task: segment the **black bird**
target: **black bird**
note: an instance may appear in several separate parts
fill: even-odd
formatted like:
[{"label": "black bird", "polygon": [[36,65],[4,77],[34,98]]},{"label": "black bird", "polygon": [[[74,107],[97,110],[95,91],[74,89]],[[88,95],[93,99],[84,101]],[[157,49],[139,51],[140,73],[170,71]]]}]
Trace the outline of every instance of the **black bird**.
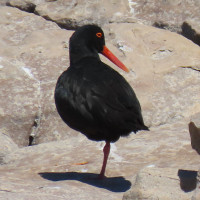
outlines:
[{"label": "black bird", "polygon": [[69,45],[70,65],[68,69],[62,73],[57,82],[55,92],[55,103],[59,114],[65,123],[71,128],[81,132],[83,134],[89,139],[97,141],[105,141],[106,143],[104,149],[104,159],[99,178],[103,178],[104,176],[107,160],[110,150],[110,142],[116,142],[120,137],[129,135],[132,131],[136,132],[140,130],[148,130],[143,121],[140,104],[133,90],[126,80],[117,72],[109,66],[100,60],[99,53],[104,55],[119,67],[128,72],[129,71],[110,51],[105,45],[105,41],[104,34],[101,28],[95,25],[86,25],[77,29],[70,38]]}]

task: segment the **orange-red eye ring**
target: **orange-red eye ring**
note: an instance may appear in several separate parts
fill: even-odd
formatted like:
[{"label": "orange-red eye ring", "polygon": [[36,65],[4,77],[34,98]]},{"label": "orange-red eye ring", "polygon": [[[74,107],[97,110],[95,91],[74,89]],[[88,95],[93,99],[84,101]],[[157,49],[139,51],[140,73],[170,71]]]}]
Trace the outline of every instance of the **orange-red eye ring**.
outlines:
[{"label": "orange-red eye ring", "polygon": [[96,36],[100,38],[102,37],[102,33],[100,32],[98,32],[97,34],[96,32]]}]

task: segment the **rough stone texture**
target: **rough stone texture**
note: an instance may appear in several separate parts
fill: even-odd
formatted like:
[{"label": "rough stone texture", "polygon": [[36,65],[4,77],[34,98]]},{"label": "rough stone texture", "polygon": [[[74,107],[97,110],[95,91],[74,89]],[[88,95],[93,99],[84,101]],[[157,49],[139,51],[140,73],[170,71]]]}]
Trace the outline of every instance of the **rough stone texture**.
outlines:
[{"label": "rough stone texture", "polygon": [[0,2],[0,6],[5,6],[8,2],[10,0],[1,0]]},{"label": "rough stone texture", "polygon": [[[197,172],[195,171],[178,170],[173,168],[144,168],[136,176],[134,185],[133,185],[131,190],[124,194],[123,199],[124,200],[136,200],[134,199],[141,200],[147,199],[150,200],[171,200],[169,199],[178,200],[188,200],[194,198],[192,190],[196,189],[196,180]],[[182,190],[186,185],[187,191],[188,192],[183,192]],[[192,174],[193,176],[190,175],[190,178],[187,177],[187,174]]]},{"label": "rough stone texture", "polygon": [[186,20],[192,19],[194,20],[198,20],[200,16],[198,9],[199,9],[200,3],[198,0],[191,1],[189,0],[171,0],[161,1],[157,0],[149,1],[148,2],[144,0],[130,0],[129,3],[132,9],[132,12],[134,16],[147,22],[151,23],[151,25],[155,22],[162,22],[167,23],[173,25],[180,25]]},{"label": "rough stone texture", "polygon": [[[69,64],[68,55],[68,40],[72,32],[70,31],[61,30],[56,24],[46,21],[40,17],[33,14],[25,13],[13,8],[5,7],[1,7],[0,19],[1,33],[1,85],[3,93],[1,93],[1,102],[0,117],[1,129],[5,134],[10,135],[15,142],[21,146],[26,146],[29,142],[29,136],[33,135],[35,139],[33,143],[37,143],[52,141],[56,139],[67,139],[70,134],[76,137],[78,133],[69,129],[62,121],[57,114],[54,103],[53,94],[56,81],[61,72],[65,70]],[[150,126],[157,126],[161,124],[172,123],[182,120],[186,120],[193,115],[200,112],[200,108],[198,99],[200,98],[199,88],[200,76],[199,71],[200,61],[199,57],[200,51],[199,47],[183,37],[171,32],[137,24],[113,24],[104,26],[107,40],[107,46],[131,69],[131,73],[128,74],[121,72],[124,75],[134,88],[143,108],[145,122]],[[113,66],[109,61],[103,58],[105,62]]]},{"label": "rough stone texture", "polygon": [[135,18],[141,22],[148,25],[153,25],[157,27],[167,29],[172,31],[177,32],[183,35],[197,44],[200,45],[200,38],[199,25],[200,15],[199,11],[200,7],[200,2],[197,0],[192,1],[188,0],[167,0],[163,1],[155,0],[151,1],[141,0],[143,1],[137,0],[129,0],[129,4],[132,13],[132,17]]},{"label": "rough stone texture", "polygon": [[59,25],[68,29],[73,29],[79,26],[90,23],[95,23],[101,25],[110,22],[134,22],[130,17],[129,9],[126,1],[122,0],[118,0],[106,1],[107,0],[99,1],[89,1],[85,0],[69,1],[60,0],[53,2],[48,2],[44,4],[37,5],[35,12],[41,16],[51,20],[56,21]]},{"label": "rough stone texture", "polygon": [[95,23],[101,25],[101,26],[108,23],[132,23],[137,22],[157,27],[179,33],[200,46],[200,34],[199,27],[200,13],[199,15],[200,4],[198,0],[193,1],[187,0],[182,1],[178,0],[173,1],[169,0],[165,1],[160,1],[156,0],[152,1],[125,0],[105,1],[83,1],[53,0],[28,0],[24,1],[20,0],[8,0],[7,5],[19,8],[28,12],[33,12],[49,20],[56,22],[61,27],[68,29],[74,29],[79,26],[89,23]]},{"label": "rough stone texture", "polygon": [[[6,5],[18,8],[24,11],[32,13],[35,11],[36,4],[35,3],[37,2],[33,1],[34,2],[30,1],[24,1],[17,0],[13,1],[8,1]],[[40,2],[41,4],[41,1]]]},{"label": "rough stone texture", "polygon": [[0,165],[3,164],[3,158],[10,153],[18,149],[17,145],[13,142],[11,138],[4,134],[0,133],[0,151],[1,149],[0,154]]},{"label": "rough stone texture", "polygon": [[[53,108],[54,112],[52,115],[56,115],[54,103],[52,96],[54,87],[59,73],[64,70],[68,61],[67,57],[68,53],[66,49],[67,41],[71,33],[62,30],[55,24],[47,21],[40,17],[20,11],[18,9],[6,7],[0,7],[0,25],[1,29],[0,36],[0,41],[1,45],[0,52],[1,59],[0,60],[0,78],[1,76],[0,85],[1,88],[0,101],[1,106],[0,111],[0,131],[9,136],[19,145],[24,146],[28,145],[29,136],[32,132],[32,127],[39,125],[37,124],[34,125],[35,119],[39,118],[40,123],[45,125],[46,116]],[[51,101],[47,103],[47,102],[51,96]]]},{"label": "rough stone texture", "polygon": [[[156,126],[177,121],[188,118],[200,111],[199,98],[199,77],[200,61],[199,57],[200,49],[199,47],[183,37],[174,33],[142,25],[134,24],[123,24],[119,25],[113,24],[109,26],[112,38],[107,38],[122,52],[121,59],[131,70],[131,74],[123,74],[132,85],[141,102],[144,113],[145,122],[151,126]],[[115,33],[121,33],[118,35]]]},{"label": "rough stone texture", "polygon": [[95,23],[101,25],[110,22],[110,23],[115,22],[134,22],[134,20],[131,16],[130,9],[128,5],[127,1],[122,0],[118,0],[106,1],[107,0],[99,1],[92,1],[82,0],[70,1],[66,0],[48,1],[44,1],[28,0],[24,1],[18,0],[10,0],[9,3],[10,6],[17,7],[23,10],[27,11],[31,4],[35,6],[33,12],[47,19],[55,22],[62,27],[69,29],[73,29],[79,26],[90,23]]},{"label": "rough stone texture", "polygon": [[53,21],[60,20],[64,22],[64,23],[68,23],[67,20],[78,24],[82,24],[83,18],[88,22],[98,22],[102,23],[103,21],[108,22],[133,22],[134,19],[139,20],[149,25],[153,25],[156,22],[162,26],[168,25],[174,27],[176,30],[176,27],[180,27],[184,21],[198,22],[200,17],[199,10],[200,4],[198,0],[191,1],[189,0],[173,0],[162,1],[156,0],[152,1],[138,0],[134,0],[96,1],[90,1],[82,0],[84,1],[75,0],[77,1],[59,0],[24,0],[26,1],[18,0],[9,0],[9,4],[23,9],[25,5],[32,4],[36,6],[35,11],[42,16],[47,17]]},{"label": "rough stone texture", "polygon": [[[200,92],[199,88],[200,82],[200,48],[189,40],[175,33],[135,23],[120,23],[104,24],[107,45],[132,71],[128,74],[120,71],[130,83],[134,89],[141,103],[145,122],[150,128],[151,132],[141,132],[136,135],[133,134],[126,138],[121,138],[117,143],[113,144],[106,173],[110,178],[103,181],[89,180],[85,177],[94,177],[101,168],[103,143],[96,143],[88,140],[80,134],[68,128],[62,121],[56,111],[53,96],[55,84],[58,77],[69,65],[68,52],[68,40],[73,31],[62,30],[54,23],[33,14],[27,13],[14,8],[0,6],[0,92],[0,153],[0,199],[18,200],[23,199],[71,199],[122,199],[123,193],[130,189],[135,183],[135,177],[142,168],[151,167],[156,169],[165,168],[172,168],[172,175],[175,179],[176,189],[176,194],[180,196],[190,195],[197,199],[198,190],[185,194],[178,182],[179,177],[175,175],[173,171],[184,170],[199,170],[199,155],[191,148],[188,127],[190,120],[199,126],[200,106]],[[54,2],[32,0],[23,2],[33,3],[37,8]],[[30,136],[34,139],[31,143],[39,145],[28,147],[23,147],[28,145]],[[167,181],[166,185],[170,188],[170,180],[166,177],[162,177]],[[104,58],[102,60],[117,69],[114,65]],[[58,1],[56,2],[65,5],[66,1]],[[157,181],[157,175],[152,173],[152,182],[154,174]],[[83,163],[77,166],[76,163]],[[55,142],[49,141],[62,140]]]},{"label": "rough stone texture", "polygon": [[189,0],[167,0],[163,1],[155,0],[151,1],[141,0],[124,0],[106,1],[107,0],[100,1],[83,1],[53,0],[7,0],[9,5],[30,12],[34,12],[42,16],[47,19],[54,21],[62,27],[69,29],[73,29],[86,23],[96,23],[100,25],[107,23],[113,23],[120,22],[131,23],[138,21],[147,25],[153,25],[157,27],[166,29],[183,34],[186,37],[200,45],[199,26],[200,15],[199,12],[200,4],[198,0],[191,1]]},{"label": "rough stone texture", "polygon": [[[122,138],[116,143],[111,145],[111,152],[108,163],[106,174],[109,177],[103,181],[91,180],[92,177],[96,177],[100,170],[103,157],[102,150],[104,143],[97,143],[87,140],[84,136],[80,135],[75,138],[70,136],[67,140],[56,142],[45,143],[29,147],[25,147],[17,150],[3,158],[4,165],[0,166],[0,197],[3,199],[11,199],[15,200],[22,199],[37,199],[37,196],[46,199],[100,199],[104,198],[109,200],[122,199],[124,192],[128,191],[130,187],[134,188],[135,181],[135,177],[142,168],[147,167],[153,170],[154,168],[158,175],[152,173],[152,188],[154,183],[153,176],[157,178],[155,182],[160,180],[159,176],[163,177],[160,183],[165,182],[165,187],[161,183],[162,192],[164,196],[164,187],[171,188],[171,181],[160,168],[172,168],[172,175],[175,179],[173,184],[177,190],[173,189],[172,194],[179,196],[190,196],[194,195],[194,190],[187,194],[182,190],[179,182],[178,169],[198,171],[199,165],[199,156],[192,149],[190,145],[189,136],[186,124],[181,123],[172,125],[162,125],[159,129],[154,128],[149,132],[141,132],[135,135],[133,134],[126,138]],[[81,166],[75,163],[83,163]],[[148,184],[144,182],[146,188]]]}]

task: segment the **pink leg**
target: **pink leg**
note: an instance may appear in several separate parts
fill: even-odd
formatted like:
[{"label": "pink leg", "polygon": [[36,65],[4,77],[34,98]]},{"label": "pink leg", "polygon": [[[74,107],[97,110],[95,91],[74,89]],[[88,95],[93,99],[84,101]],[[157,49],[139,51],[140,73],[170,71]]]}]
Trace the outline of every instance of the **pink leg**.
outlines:
[{"label": "pink leg", "polygon": [[104,158],[102,167],[101,171],[99,175],[100,180],[101,179],[105,178],[105,174],[104,176],[106,167],[108,157],[110,152],[110,142],[106,142],[106,143],[103,150],[104,154]]}]

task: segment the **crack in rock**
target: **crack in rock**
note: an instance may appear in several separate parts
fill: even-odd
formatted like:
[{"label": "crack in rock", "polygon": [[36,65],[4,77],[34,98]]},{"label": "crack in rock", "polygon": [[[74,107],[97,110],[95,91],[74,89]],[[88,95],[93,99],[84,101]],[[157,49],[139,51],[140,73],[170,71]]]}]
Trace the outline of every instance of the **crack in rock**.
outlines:
[{"label": "crack in rock", "polygon": [[41,117],[41,113],[39,113],[35,118],[33,124],[29,138],[29,145],[27,146],[31,146],[36,144],[36,141],[35,140],[37,135],[37,131],[40,125]]},{"label": "crack in rock", "polygon": [[190,25],[186,22],[184,22],[181,27],[182,29],[181,35],[182,35],[188,39],[192,41],[196,44],[200,46],[200,34],[197,33],[195,29],[193,29],[191,25]]},{"label": "crack in rock", "polygon": [[42,113],[42,108],[41,103],[42,99],[41,86],[41,81],[36,78],[29,67],[22,66],[21,69],[26,73],[29,78],[35,81],[36,81],[37,85],[38,85],[37,89],[37,93],[39,98],[38,99],[38,110],[32,126],[31,131],[29,137],[29,142],[28,146],[31,146],[36,144],[36,140],[35,142],[37,136],[37,132],[40,124]]},{"label": "crack in rock", "polygon": [[36,5],[34,3],[28,2],[20,2],[20,4],[19,5],[14,3],[15,2],[8,2],[7,1],[6,6],[13,7],[17,8],[23,11],[30,13],[34,13],[35,11]]},{"label": "crack in rock", "polygon": [[197,69],[197,67],[191,66],[181,66],[181,68],[191,69],[195,71],[200,72],[200,69]]},{"label": "crack in rock", "polygon": [[1,192],[14,192],[10,190],[0,189]]}]

